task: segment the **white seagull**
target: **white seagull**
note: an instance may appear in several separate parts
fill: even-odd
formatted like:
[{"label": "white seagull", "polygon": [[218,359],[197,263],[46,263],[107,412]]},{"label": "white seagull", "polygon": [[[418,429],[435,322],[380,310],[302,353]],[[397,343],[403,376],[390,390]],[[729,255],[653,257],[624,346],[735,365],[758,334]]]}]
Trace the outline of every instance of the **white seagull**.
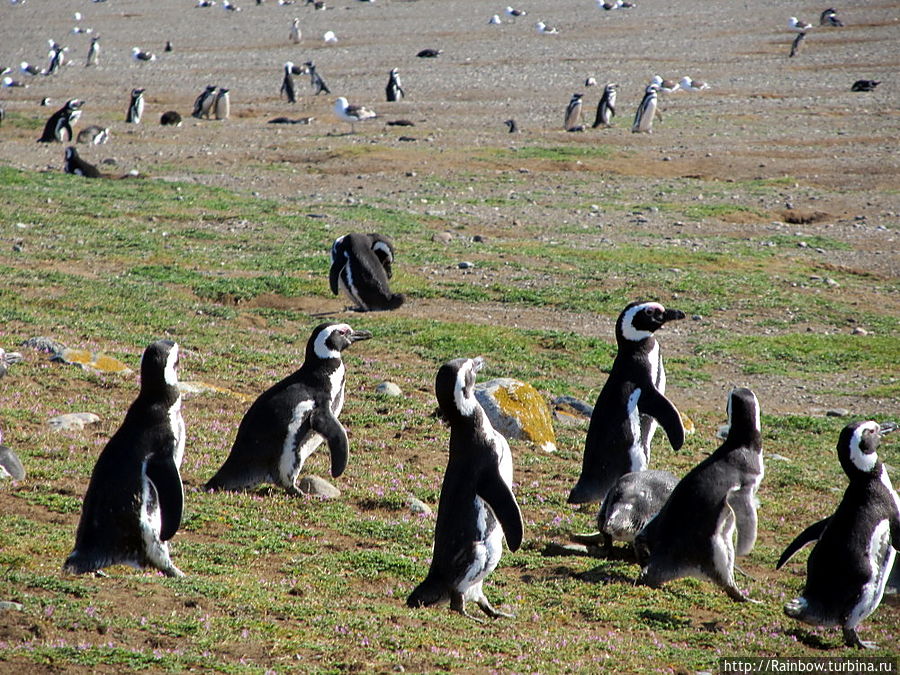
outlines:
[{"label": "white seagull", "polygon": [[540,21],[535,24],[536,29],[538,33],[547,35],[558,34],[558,29],[554,27],[547,26],[544,22]]},{"label": "white seagull", "polygon": [[351,106],[345,97],[340,97],[335,100],[334,111],[335,115],[342,120],[351,124],[351,133],[355,133],[355,123],[360,122],[377,117],[375,112],[362,106]]},{"label": "white seagull", "polygon": [[709,89],[709,86],[706,82],[698,80],[692,80],[689,76],[685,76],[681,79],[680,84],[681,88],[688,91],[699,91]]},{"label": "white seagull", "polygon": [[804,32],[812,28],[812,24],[807,22],[798,20],[796,17],[791,16],[788,22],[789,28],[798,32]]},{"label": "white seagull", "polygon": [[325,32],[323,36],[323,41],[327,43],[336,43],[338,40],[334,32],[329,30],[330,31]]}]

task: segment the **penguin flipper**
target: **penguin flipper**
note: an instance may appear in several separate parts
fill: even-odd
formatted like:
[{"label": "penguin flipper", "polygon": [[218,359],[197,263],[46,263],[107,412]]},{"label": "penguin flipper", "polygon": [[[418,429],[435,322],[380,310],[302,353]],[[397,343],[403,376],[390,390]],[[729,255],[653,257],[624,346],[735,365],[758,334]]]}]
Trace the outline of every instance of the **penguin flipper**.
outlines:
[{"label": "penguin flipper", "polygon": [[346,468],[349,452],[349,444],[345,429],[334,415],[328,410],[316,408],[309,418],[310,428],[317,433],[324,437],[328,445],[331,457],[331,475],[335,478],[339,477]]},{"label": "penguin flipper", "polygon": [[685,433],[680,414],[675,405],[654,387],[644,387],[638,403],[639,411],[656,419],[665,432],[673,449],[677,451],[684,445]]},{"label": "penguin flipper", "polygon": [[161,519],[160,540],[166,541],[172,538],[179,528],[183,513],[184,499],[183,486],[178,468],[172,457],[154,457],[147,462],[146,471],[147,477],[155,486],[159,503]]},{"label": "penguin flipper", "polygon": [[344,266],[341,261],[335,260],[332,263],[329,273],[329,284],[333,295],[338,295],[339,291],[339,278]]},{"label": "penguin flipper", "polygon": [[778,570],[796,553],[805,546],[819,539],[831,519],[830,516],[811,525],[801,532],[782,553],[774,569]]},{"label": "penguin flipper", "polygon": [[492,509],[503,530],[510,551],[516,551],[522,543],[524,527],[520,509],[510,488],[502,479],[498,471],[490,471],[479,480],[476,492]]}]

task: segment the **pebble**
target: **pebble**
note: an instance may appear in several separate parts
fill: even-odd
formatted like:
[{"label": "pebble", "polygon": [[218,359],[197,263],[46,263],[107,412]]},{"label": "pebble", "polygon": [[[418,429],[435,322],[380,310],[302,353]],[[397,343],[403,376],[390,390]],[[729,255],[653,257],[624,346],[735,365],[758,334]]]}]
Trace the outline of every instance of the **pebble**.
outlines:
[{"label": "pebble", "polygon": [[95,423],[100,421],[100,417],[95,414],[87,412],[81,412],[77,413],[71,413],[59,415],[49,419],[47,424],[55,431],[62,431],[81,430],[87,425]]},{"label": "pebble", "polygon": [[589,554],[588,547],[583,544],[561,544],[554,542],[549,542],[542,551],[543,556],[585,556]]},{"label": "pebble", "polygon": [[847,409],[841,408],[833,408],[825,411],[825,417],[844,417],[848,416],[851,412]]},{"label": "pebble", "polygon": [[407,505],[413,513],[431,516],[433,512],[430,506],[413,496],[409,496],[407,500]]},{"label": "pebble", "polygon": [[315,475],[307,475],[300,478],[297,484],[298,489],[305,494],[329,499],[339,497],[341,494],[340,490],[327,481]]},{"label": "pebble", "polygon": [[467,261],[462,261],[458,263],[458,268],[461,269],[470,269],[474,267],[474,263]]},{"label": "pebble", "polygon": [[402,389],[396,384],[389,381],[380,382],[376,387],[376,393],[393,397],[398,397],[402,396]]},{"label": "pebble", "polygon": [[868,335],[868,331],[863,328],[857,326],[852,329],[851,333],[854,335]]},{"label": "pebble", "polygon": [[790,458],[776,453],[766,453],[766,457],[771,460],[778,461],[791,462]]},{"label": "pebble", "polygon": [[23,611],[23,604],[11,601],[0,601],[0,611]]}]

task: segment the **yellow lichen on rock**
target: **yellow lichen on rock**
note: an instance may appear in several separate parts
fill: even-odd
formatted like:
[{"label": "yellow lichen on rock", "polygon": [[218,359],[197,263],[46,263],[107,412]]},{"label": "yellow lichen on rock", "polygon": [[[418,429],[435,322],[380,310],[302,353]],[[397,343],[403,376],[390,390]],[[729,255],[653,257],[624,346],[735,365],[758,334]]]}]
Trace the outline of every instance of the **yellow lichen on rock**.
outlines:
[{"label": "yellow lichen on rock", "polygon": [[556,442],[550,409],[544,398],[531,384],[505,378],[486,384],[485,392],[489,390],[501,412],[505,415],[517,421],[518,430],[512,425],[501,425],[497,430],[512,438],[522,438],[533,443],[545,451],[552,452],[556,450]]},{"label": "yellow lichen on rock", "polygon": [[134,373],[127,365],[115,358],[102,353],[96,353],[83,349],[64,348],[59,356],[60,360],[68,364],[78,365],[85,369],[105,373],[112,373],[126,375]]}]

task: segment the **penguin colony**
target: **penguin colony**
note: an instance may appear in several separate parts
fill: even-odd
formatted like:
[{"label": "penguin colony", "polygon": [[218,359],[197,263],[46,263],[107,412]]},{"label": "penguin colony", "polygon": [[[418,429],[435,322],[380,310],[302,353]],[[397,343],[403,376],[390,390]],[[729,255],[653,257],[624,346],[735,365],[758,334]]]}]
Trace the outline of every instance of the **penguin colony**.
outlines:
[{"label": "penguin colony", "polygon": [[[737,387],[727,397],[728,435],[720,447],[679,480],[668,472],[650,470],[651,443],[658,425],[675,451],[685,442],[679,411],[665,395],[666,378],[655,333],[668,322],[684,318],[684,313],[652,302],[633,302],[624,309],[616,324],[617,357],[595,407],[586,438],[581,473],[569,496],[569,503],[599,502],[598,526],[608,548],[614,540],[633,543],[640,570],[637,581],[654,587],[685,575],[711,580],[738,602],[750,599],[734,581],[735,558],[749,554],[757,538],[756,494],[764,476],[759,403],[751,390]],[[170,577],[184,576],[169,557],[168,543],[179,529],[185,502],[180,470],[185,450],[185,429],[177,384],[178,344],[163,339],[148,346],[142,356],[140,393],[99,456],[86,491],[73,549],[63,569],[78,575],[118,564],[155,568]],[[491,606],[482,585],[501,560],[503,538],[514,552],[525,538],[522,515],[512,489],[512,456],[505,438],[494,429],[472,394],[476,376],[485,362],[480,358],[455,358],[438,369],[434,393],[449,428],[449,455],[434,534],[434,554],[427,575],[406,599],[410,608],[445,603],[463,615],[470,600],[491,618],[512,616]],[[881,438],[896,427],[863,420],[846,425],[837,443],[837,456],[850,482],[836,511],[803,530],[778,559],[779,570],[803,547],[812,544],[804,593],[784,606],[785,615],[813,625],[841,627],[846,646],[871,647],[856,633],[860,624],[878,608],[900,544],[900,500],[877,453]],[[298,496],[296,480],[310,454],[324,442],[329,449],[332,476],[339,477],[348,466],[349,440],[338,418],[346,398],[342,350],[373,335],[340,323],[317,325],[309,339],[301,368],[259,396],[245,414],[226,462],[204,487],[209,490],[239,490],[269,481]],[[383,235],[351,233],[338,238],[332,246],[329,282],[333,294],[345,293],[359,311],[397,309],[405,298],[389,290],[395,248]],[[678,83],[657,77],[647,85],[631,130],[651,134],[660,94],[709,89],[706,83],[685,77]],[[72,98],[48,118],[39,142],[70,142],[84,102]],[[230,116],[229,89],[210,84],[196,99],[192,117],[224,120]],[[310,61],[304,71],[286,61],[281,93],[291,103],[296,102],[292,75],[309,72],[315,93],[331,93]],[[611,126],[616,112],[617,83],[605,85],[592,128]],[[51,41],[50,63],[44,70],[23,62],[20,69],[31,77],[56,73],[66,62],[64,48]],[[352,124],[377,116],[340,96],[334,105],[337,117]],[[65,151],[65,172],[94,178],[100,173],[70,146]],[[0,475],[23,481],[26,471],[9,448],[0,445]],[[565,131],[582,131],[582,93],[574,94],[565,112]],[[144,88],[134,88],[125,121],[139,125],[144,109]],[[812,25],[792,17],[788,25],[797,33],[790,54],[794,57]],[[406,96],[394,67],[385,90],[388,103]],[[79,143],[106,143],[109,130],[94,126]],[[93,37],[85,66],[100,65],[98,35]],[[821,14],[820,26],[843,27],[832,8]],[[158,57],[135,46],[132,58],[147,65]],[[293,20],[290,42],[301,42],[298,19]],[[180,115],[170,110],[162,124],[181,124]],[[854,90],[872,90],[879,82],[864,80]],[[436,57],[441,50],[422,50],[418,56]],[[626,6],[621,3],[601,3],[604,10]],[[540,21],[539,32],[556,33]]]}]

